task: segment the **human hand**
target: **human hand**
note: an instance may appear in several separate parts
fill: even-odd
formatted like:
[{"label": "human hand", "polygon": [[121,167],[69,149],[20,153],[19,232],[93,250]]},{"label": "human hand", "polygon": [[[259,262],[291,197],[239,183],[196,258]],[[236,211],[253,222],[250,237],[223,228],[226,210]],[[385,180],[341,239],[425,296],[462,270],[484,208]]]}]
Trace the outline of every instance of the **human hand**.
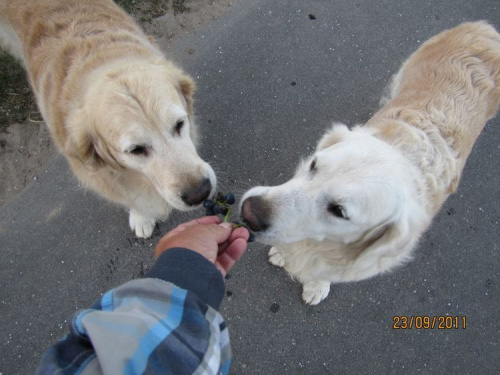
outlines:
[{"label": "human hand", "polygon": [[159,257],[162,253],[170,248],[177,247],[183,247],[194,251],[203,256],[215,265],[224,277],[240,258],[247,248],[247,241],[249,237],[249,233],[247,229],[243,227],[235,228],[229,223],[221,223],[221,220],[215,216],[206,216],[182,224],[175,228],[160,239],[155,249],[155,257]]}]

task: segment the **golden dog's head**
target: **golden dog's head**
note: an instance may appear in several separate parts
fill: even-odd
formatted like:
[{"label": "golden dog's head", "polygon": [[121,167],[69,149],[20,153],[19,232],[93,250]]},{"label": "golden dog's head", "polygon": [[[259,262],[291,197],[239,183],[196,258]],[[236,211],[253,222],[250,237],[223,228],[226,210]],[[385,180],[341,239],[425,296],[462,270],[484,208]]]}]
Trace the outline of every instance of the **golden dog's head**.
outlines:
[{"label": "golden dog's head", "polygon": [[109,168],[119,173],[131,173],[134,179],[146,179],[169,204],[180,210],[186,210],[203,202],[215,190],[216,180],[214,170],[198,156],[196,149],[196,131],[193,112],[193,96],[195,85],[191,78],[168,62],[160,62],[156,64],[143,64],[118,66],[92,78],[81,107],[73,111],[68,122],[68,132],[67,153],[78,160],[91,170],[102,168]]},{"label": "golden dog's head", "polygon": [[338,124],[321,139],[315,153],[300,164],[293,178],[282,185],[271,187],[256,187],[248,191],[242,199],[241,210],[242,218],[256,234],[257,241],[272,245],[290,243],[308,239],[319,241],[327,240],[362,250],[368,248],[394,250],[414,242],[422,232],[420,226],[427,224],[425,209],[417,204],[417,194],[408,164],[401,154],[384,142],[374,137],[361,127],[356,127],[351,131],[344,125]]}]

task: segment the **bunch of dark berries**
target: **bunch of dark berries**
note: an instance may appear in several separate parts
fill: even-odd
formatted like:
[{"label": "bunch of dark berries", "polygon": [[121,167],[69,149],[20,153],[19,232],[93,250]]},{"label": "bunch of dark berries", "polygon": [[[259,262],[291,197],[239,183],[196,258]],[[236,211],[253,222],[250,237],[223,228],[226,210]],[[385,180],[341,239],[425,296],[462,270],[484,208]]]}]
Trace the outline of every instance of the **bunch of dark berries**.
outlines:
[{"label": "bunch of dark berries", "polygon": [[227,220],[231,211],[230,206],[235,203],[235,198],[233,194],[229,193],[225,195],[219,192],[213,199],[209,199],[205,200],[204,205],[206,212],[206,216],[217,215],[221,214],[225,216],[224,221],[228,221]]},{"label": "bunch of dark berries", "polygon": [[[206,212],[206,216],[219,215],[224,215],[224,222],[228,222],[231,211],[230,206],[235,203],[235,198],[234,194],[230,193],[226,194],[225,195],[219,192],[214,198],[205,200],[204,205]],[[245,227],[248,229],[245,225],[238,222],[231,222],[235,228],[240,227]],[[247,242],[254,242],[254,236],[249,229],[250,236]]]}]

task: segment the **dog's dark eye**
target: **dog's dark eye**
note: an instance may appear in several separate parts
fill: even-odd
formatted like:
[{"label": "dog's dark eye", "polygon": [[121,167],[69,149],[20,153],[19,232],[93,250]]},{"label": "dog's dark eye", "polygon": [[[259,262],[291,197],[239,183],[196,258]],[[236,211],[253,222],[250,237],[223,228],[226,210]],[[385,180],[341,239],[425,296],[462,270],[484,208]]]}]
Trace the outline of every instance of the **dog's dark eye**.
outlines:
[{"label": "dog's dark eye", "polygon": [[311,162],[309,170],[312,172],[316,171],[316,159],[315,159]]},{"label": "dog's dark eye", "polygon": [[149,152],[149,150],[147,146],[143,145],[137,145],[133,147],[128,151],[128,152],[133,155],[140,156],[148,156]]},{"label": "dog's dark eye", "polygon": [[343,207],[339,205],[334,203],[330,203],[328,206],[328,211],[336,217],[348,220],[348,219],[345,214]]},{"label": "dog's dark eye", "polygon": [[181,133],[181,131],[184,125],[184,121],[182,120],[181,120],[177,122],[175,127],[175,131],[179,136]]}]

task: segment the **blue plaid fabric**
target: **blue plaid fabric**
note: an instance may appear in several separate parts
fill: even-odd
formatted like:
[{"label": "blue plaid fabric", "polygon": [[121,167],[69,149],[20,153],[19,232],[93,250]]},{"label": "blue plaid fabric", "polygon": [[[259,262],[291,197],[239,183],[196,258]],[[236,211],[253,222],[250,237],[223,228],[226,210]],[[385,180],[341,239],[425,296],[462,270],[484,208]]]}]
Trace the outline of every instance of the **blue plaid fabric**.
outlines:
[{"label": "blue plaid fabric", "polygon": [[[91,309],[78,311],[69,324],[69,334],[47,351],[38,369],[37,374],[163,374],[228,374],[230,365],[231,353],[228,331],[223,319],[217,310],[224,294],[223,277],[216,268],[197,253],[186,249],[174,249],[165,252],[147,276],[156,276],[131,281],[104,294]],[[189,286],[190,290],[179,286]]]}]

